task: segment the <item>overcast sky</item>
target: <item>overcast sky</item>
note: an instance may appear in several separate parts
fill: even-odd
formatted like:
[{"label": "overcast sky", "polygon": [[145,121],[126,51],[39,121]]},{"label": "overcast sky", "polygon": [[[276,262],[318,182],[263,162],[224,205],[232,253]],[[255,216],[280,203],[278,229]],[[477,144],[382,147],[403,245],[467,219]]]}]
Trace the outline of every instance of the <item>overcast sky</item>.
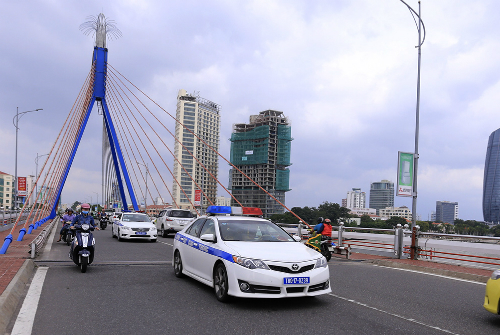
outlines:
[{"label": "overcast sky", "polygon": [[[384,179],[396,181],[397,151],[414,151],[418,34],[414,21],[405,5],[398,0],[366,0],[158,1],[65,1],[61,0],[31,1],[3,0],[0,4],[0,31],[2,50],[0,58],[0,170],[14,175],[15,129],[11,122],[18,106],[20,112],[40,108],[44,110],[26,115],[20,121],[18,171],[19,176],[35,174],[35,155],[48,153],[89,71],[94,41],[79,30],[79,25],[100,12],[115,21],[124,36],[108,42],[108,62],[171,113],[175,113],[177,91],[182,88],[221,105],[221,154],[229,158],[231,124],[247,122],[250,115],[268,109],[282,110],[292,123],[292,163],[286,206],[316,206],[325,201],[340,202],[354,186],[369,194],[370,183]],[[458,201],[461,219],[482,220],[482,187],[487,140],[491,132],[500,127],[499,96],[500,11],[495,0],[422,0],[422,17],[428,32],[422,50],[421,94],[418,188],[418,214],[424,219],[428,218],[437,200]],[[62,202],[84,201],[101,192],[101,118],[93,112],[62,196]],[[228,165],[220,162],[220,179],[227,186]],[[411,198],[396,197],[395,204],[411,207]],[[407,0],[408,4],[418,11],[417,0]]]}]

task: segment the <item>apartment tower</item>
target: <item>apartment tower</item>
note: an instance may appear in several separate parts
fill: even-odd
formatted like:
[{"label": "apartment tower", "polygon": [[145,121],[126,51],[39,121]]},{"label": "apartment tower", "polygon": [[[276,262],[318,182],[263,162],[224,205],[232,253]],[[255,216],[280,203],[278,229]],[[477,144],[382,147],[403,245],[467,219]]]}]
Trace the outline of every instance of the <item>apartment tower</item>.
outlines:
[{"label": "apartment tower", "polygon": [[[173,173],[175,177],[172,188],[173,206],[177,203],[178,208],[193,209],[193,205],[203,210],[210,205],[209,198],[215,205],[217,194],[217,182],[214,178],[218,178],[218,154],[207,146],[219,151],[220,135],[220,105],[196,95],[187,94],[185,90],[181,89],[178,94],[176,115],[177,121],[175,131],[175,136],[179,141],[175,143],[175,156]],[[196,184],[204,191],[199,190]],[[198,135],[199,139],[192,134]],[[191,178],[197,183],[195,184]]]},{"label": "apartment tower", "polygon": [[369,201],[369,208],[377,209],[377,216],[380,209],[384,209],[388,207],[394,207],[394,183],[388,180],[383,180],[380,182],[375,182],[371,183]]}]

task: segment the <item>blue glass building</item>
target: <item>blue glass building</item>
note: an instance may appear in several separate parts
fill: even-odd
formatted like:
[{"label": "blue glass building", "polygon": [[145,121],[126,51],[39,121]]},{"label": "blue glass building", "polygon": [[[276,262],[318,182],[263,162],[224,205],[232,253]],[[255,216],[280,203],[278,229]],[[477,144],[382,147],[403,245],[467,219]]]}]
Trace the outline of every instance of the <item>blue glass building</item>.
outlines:
[{"label": "blue glass building", "polygon": [[499,223],[500,221],[500,129],[498,129],[490,135],[488,143],[485,164],[483,187],[483,211],[484,221],[488,222]]}]

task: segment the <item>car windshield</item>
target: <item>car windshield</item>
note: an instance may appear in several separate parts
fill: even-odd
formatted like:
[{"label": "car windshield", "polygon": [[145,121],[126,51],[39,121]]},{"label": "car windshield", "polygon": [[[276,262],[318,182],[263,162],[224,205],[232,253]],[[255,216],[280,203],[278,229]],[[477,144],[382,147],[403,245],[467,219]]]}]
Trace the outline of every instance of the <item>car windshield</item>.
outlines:
[{"label": "car windshield", "polygon": [[144,214],[124,214],[122,220],[120,221],[127,222],[150,222],[150,220],[148,216]]},{"label": "car windshield", "polygon": [[169,215],[170,217],[185,218],[194,218],[193,214],[189,211],[177,210],[172,210]]},{"label": "car windshield", "polygon": [[219,219],[219,229],[222,239],[226,241],[237,241],[260,242],[294,242],[295,240],[279,227],[273,223],[268,221],[235,220],[227,220]]}]

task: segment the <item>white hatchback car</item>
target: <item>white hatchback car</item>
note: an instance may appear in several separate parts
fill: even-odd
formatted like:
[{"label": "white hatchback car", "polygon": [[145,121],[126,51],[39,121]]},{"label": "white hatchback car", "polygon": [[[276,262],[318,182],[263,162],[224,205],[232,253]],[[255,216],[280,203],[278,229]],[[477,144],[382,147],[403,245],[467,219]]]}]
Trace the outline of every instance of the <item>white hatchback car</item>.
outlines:
[{"label": "white hatchback car", "polygon": [[157,242],[157,230],[154,224],[150,220],[149,216],[145,214],[139,213],[123,213],[120,219],[113,222],[111,231],[113,237],[117,237],[118,241],[122,241],[124,239],[145,239],[153,242]]},{"label": "white hatchback car", "polygon": [[155,224],[157,228],[159,236],[166,237],[170,233],[175,233],[183,229],[190,223],[191,223],[196,216],[189,210],[183,209],[166,209],[159,213],[159,214]]},{"label": "white hatchback car", "polygon": [[331,292],[327,260],[318,252],[299,242],[299,236],[293,238],[280,227],[270,221],[261,218],[244,216],[222,216],[213,214],[231,211],[231,206],[212,206],[207,209],[208,215],[199,218],[175,236],[173,252],[174,256],[174,272],[177,277],[186,275],[214,288],[218,301],[228,301],[229,296],[257,298],[270,298],[314,296]]}]

